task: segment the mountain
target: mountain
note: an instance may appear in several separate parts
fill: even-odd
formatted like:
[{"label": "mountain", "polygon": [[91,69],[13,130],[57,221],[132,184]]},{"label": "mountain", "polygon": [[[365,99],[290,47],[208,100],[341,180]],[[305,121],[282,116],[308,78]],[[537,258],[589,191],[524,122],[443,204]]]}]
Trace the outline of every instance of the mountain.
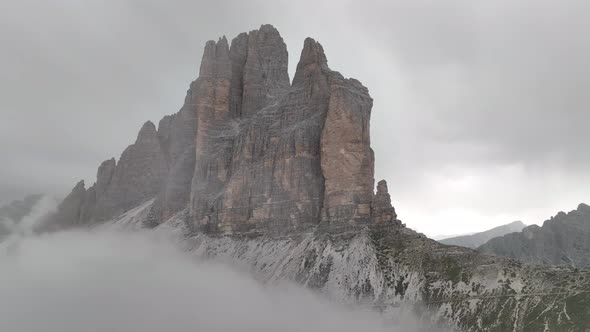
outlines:
[{"label": "mountain", "polygon": [[475,249],[485,243],[489,240],[495,237],[502,236],[509,233],[516,232],[520,232],[526,225],[520,221],[516,221],[511,223],[493,228],[482,232],[466,235],[451,237],[440,240],[438,242],[448,245],[456,245]]},{"label": "mountain", "polygon": [[263,25],[260,29],[238,35],[230,44],[225,37],[206,43],[198,78],[190,85],[184,104],[178,113],[163,118],[156,127],[151,121],[143,125],[135,142],[124,151],[118,161],[110,158],[99,166],[95,183],[88,188],[80,181],[45,223],[45,230],[104,225],[146,228],[178,235],[180,244],[191,255],[233,262],[249,268],[262,282],[295,281],[337,301],[370,307],[387,315],[411,310],[432,326],[443,326],[460,331],[580,331],[590,319],[590,272],[566,267],[528,266],[507,258],[484,255],[472,249],[442,245],[406,227],[396,216],[385,181],[379,181],[375,189],[373,152],[370,146],[370,120],[372,100],[367,89],[356,79],[348,79],[330,69],[322,45],[310,38],[306,38],[293,81],[289,81],[287,48],[278,31],[270,25]]},{"label": "mountain", "polygon": [[19,223],[23,218],[31,213],[34,207],[41,199],[43,195],[28,195],[22,199],[13,201],[10,203],[0,207],[0,239],[11,231],[7,228],[10,227],[4,223],[6,222],[15,223]]},{"label": "mountain", "polygon": [[473,233],[465,233],[463,234],[441,234],[433,236],[431,236],[431,238],[437,241],[440,241],[449,238],[462,236],[475,234]]},{"label": "mountain", "polygon": [[590,206],[581,203],[576,209],[568,213],[560,212],[549,220],[545,221],[542,226],[534,225],[528,226],[518,233],[513,233],[492,239],[477,249],[482,252],[511,257],[527,263],[562,265],[586,268],[590,267]]}]

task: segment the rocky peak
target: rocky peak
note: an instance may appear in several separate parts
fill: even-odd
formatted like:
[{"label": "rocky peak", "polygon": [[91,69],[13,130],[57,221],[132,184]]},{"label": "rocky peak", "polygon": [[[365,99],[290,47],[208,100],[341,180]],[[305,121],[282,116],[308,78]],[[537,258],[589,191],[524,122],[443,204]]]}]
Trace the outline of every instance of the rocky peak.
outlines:
[{"label": "rocky peak", "polygon": [[372,211],[372,215],[375,222],[380,223],[392,222],[397,221],[397,215],[391,203],[391,199],[388,191],[387,182],[384,180],[380,180],[377,185],[377,191],[374,197],[371,205]]},{"label": "rocky peak", "polygon": [[116,160],[113,158],[105,161],[99,166],[97,173],[96,189],[95,189],[98,195],[102,194],[106,189],[110,182],[114,173],[116,166]]},{"label": "rocky peak", "polygon": [[90,220],[105,220],[125,211],[144,201],[154,197],[159,192],[162,181],[167,172],[168,163],[155,126],[151,121],[147,121],[141,128],[137,136],[136,142],[125,149],[117,164],[113,158],[105,162],[99,167],[96,184],[89,189],[89,194],[84,204],[84,218]]},{"label": "rocky peak", "polygon": [[327,69],[328,68],[326,55],[325,54],[322,45],[311,38],[305,38],[304,45],[293,81],[293,85],[298,85],[305,81],[310,75],[316,74],[323,69]]},{"label": "rocky peak", "polygon": [[[246,57],[241,74],[233,72],[242,78],[241,86],[243,91],[241,113],[246,116],[250,115],[260,110],[270,102],[278,97],[289,87],[290,83],[288,73],[288,54],[286,46],[279,32],[272,25],[264,25],[258,30],[251,31],[248,35]],[[237,59],[241,64],[241,59]]]},{"label": "rocky peak", "polygon": [[127,148],[116,163],[113,158],[99,166],[96,184],[88,190],[83,215],[92,220],[104,220],[155,197],[149,224],[154,225],[183,209],[188,209],[188,225],[209,232],[232,233],[255,232],[287,233],[316,226],[322,221],[329,223],[369,222],[395,220],[395,213],[386,194],[380,188],[374,196],[374,159],[370,144],[370,117],[372,102],[367,89],[358,81],[345,78],[328,67],[326,55],[321,44],[310,38],[305,40],[292,87],[288,75],[288,52],[281,34],[271,25],[262,25],[259,29],[237,35],[229,46],[227,38],[207,42],[204,48],[199,77],[191,83],[184,104],[178,113],[162,118],[158,130],[150,120],[142,126],[135,143]]},{"label": "rocky peak", "polygon": [[76,184],[72,190],[59,205],[56,214],[43,226],[49,229],[56,228],[58,225],[62,227],[65,226],[69,227],[74,226],[80,223],[80,217],[83,205],[86,199],[86,193],[85,184],[83,179]]},{"label": "rocky peak", "polygon": [[226,78],[231,76],[231,72],[229,54],[229,45],[225,36],[218,40],[218,42],[211,40],[206,43],[202,58],[200,69],[200,78],[205,78],[222,77]]},{"label": "rocky peak", "polygon": [[143,124],[137,136],[137,138],[135,144],[152,144],[156,142],[160,143],[159,142],[157,131],[155,126],[153,122],[149,121],[148,121]]},{"label": "rocky peak", "polygon": [[387,184],[388,183],[384,180],[382,180],[378,182],[377,187],[377,191],[376,195],[379,196],[385,196],[385,194],[388,198],[389,196]]},{"label": "rocky peak", "polygon": [[583,214],[590,214],[590,206],[584,203],[580,203],[577,208],[577,211]]}]

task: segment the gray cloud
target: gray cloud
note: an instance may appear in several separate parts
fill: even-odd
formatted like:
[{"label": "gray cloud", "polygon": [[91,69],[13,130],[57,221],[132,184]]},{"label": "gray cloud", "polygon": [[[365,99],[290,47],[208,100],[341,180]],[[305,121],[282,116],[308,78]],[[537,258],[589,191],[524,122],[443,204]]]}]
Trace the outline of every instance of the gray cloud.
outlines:
[{"label": "gray cloud", "polygon": [[590,5],[585,1],[501,1],[487,2],[461,1],[318,1],[131,1],[22,1],[2,4],[0,37],[6,42],[0,61],[5,67],[0,85],[0,108],[6,120],[0,123],[0,148],[7,161],[0,164],[0,202],[29,192],[46,191],[63,195],[80,176],[92,182],[98,162],[117,155],[133,140],[141,124],[178,110],[189,82],[196,77],[203,43],[224,34],[229,37],[271,22],[281,31],[289,48],[292,74],[303,39],[310,35],[323,43],[331,67],[365,83],[375,100],[372,129],[378,177],[388,179],[397,211],[407,224],[427,233],[474,231],[516,219],[537,223],[560,210],[572,209],[590,196],[589,157],[584,151],[590,138],[587,92],[590,86],[590,41],[585,36],[590,24],[587,15]]},{"label": "gray cloud", "polygon": [[169,238],[152,233],[127,233],[104,229],[91,232],[64,232],[35,237],[28,236],[0,243],[0,307],[0,324],[5,331],[20,332],[45,331],[49,332],[106,331],[206,331],[210,332],[253,331],[286,331],[290,332],[339,331],[417,331],[417,322],[410,317],[396,316],[387,319],[369,310],[342,306],[327,301],[306,290],[288,284],[264,287],[246,273],[217,263],[199,261],[178,250]]}]

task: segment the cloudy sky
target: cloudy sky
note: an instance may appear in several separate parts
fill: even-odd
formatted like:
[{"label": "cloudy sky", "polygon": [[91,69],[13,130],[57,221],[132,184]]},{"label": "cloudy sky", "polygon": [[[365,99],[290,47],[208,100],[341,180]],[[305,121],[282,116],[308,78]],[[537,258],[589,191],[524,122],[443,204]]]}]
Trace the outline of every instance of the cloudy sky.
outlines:
[{"label": "cloudy sky", "polygon": [[364,82],[375,100],[372,118],[372,142],[376,155],[377,178],[387,178],[394,204],[401,219],[411,227],[430,235],[477,231],[516,220],[538,224],[560,210],[573,210],[579,202],[590,202],[589,102],[590,80],[590,3],[586,1],[453,1],[392,0],[388,1],[332,1],[310,0],[291,1],[107,0],[0,0],[0,72],[0,154],[0,203],[35,191],[64,196],[78,179],[93,183],[97,165],[106,158],[117,157],[133,141],[142,123],[178,111],[189,83],[197,77],[203,44],[224,34],[229,38],[269,22],[279,29],[289,48],[291,77],[305,37],[310,36],[323,43],[331,68]]}]

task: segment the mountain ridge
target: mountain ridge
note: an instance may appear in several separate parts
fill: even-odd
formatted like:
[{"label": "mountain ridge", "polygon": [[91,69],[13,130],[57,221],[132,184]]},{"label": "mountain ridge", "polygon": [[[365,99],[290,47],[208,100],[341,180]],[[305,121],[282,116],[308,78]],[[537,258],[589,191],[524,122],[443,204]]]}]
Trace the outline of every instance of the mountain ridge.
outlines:
[{"label": "mountain ridge", "polygon": [[498,226],[491,229],[480,232],[470,234],[451,237],[440,240],[437,240],[441,243],[449,245],[456,245],[468,247],[474,249],[480,246],[488,241],[493,238],[514,232],[518,232],[522,230],[526,225],[520,221],[515,221],[511,223]]},{"label": "mountain ridge", "polygon": [[490,240],[477,249],[483,252],[505,256],[520,260],[527,263],[559,265],[568,265],[573,267],[586,268],[590,267],[590,206],[582,202],[576,209],[566,213],[562,211],[544,222],[542,226],[532,225],[525,228],[520,232],[508,234]]},{"label": "mountain ridge", "polygon": [[[268,24],[259,29],[240,34],[229,43],[227,38],[206,42],[199,77],[191,83],[183,105],[177,113],[164,117],[156,126],[149,121],[143,125],[134,144],[125,149],[118,161],[109,158],[98,167],[96,183],[87,188],[81,180],[44,224],[45,230],[116,224],[180,232],[182,241],[188,252],[204,258],[231,260],[248,267],[265,281],[287,279],[301,284],[348,303],[363,303],[387,313],[401,307],[418,310],[429,323],[464,331],[538,331],[546,326],[561,331],[578,331],[590,318],[590,297],[583,291],[590,286],[590,272],[563,267],[553,269],[524,265],[511,259],[481,254],[471,249],[442,245],[406,227],[397,217],[385,181],[378,182],[375,190],[374,167],[375,158],[370,145],[370,117],[373,101],[365,87],[356,79],[348,79],[330,69],[322,45],[310,38],[306,39],[292,84],[288,78],[286,45],[277,30]],[[565,307],[577,309],[565,317]]]}]

